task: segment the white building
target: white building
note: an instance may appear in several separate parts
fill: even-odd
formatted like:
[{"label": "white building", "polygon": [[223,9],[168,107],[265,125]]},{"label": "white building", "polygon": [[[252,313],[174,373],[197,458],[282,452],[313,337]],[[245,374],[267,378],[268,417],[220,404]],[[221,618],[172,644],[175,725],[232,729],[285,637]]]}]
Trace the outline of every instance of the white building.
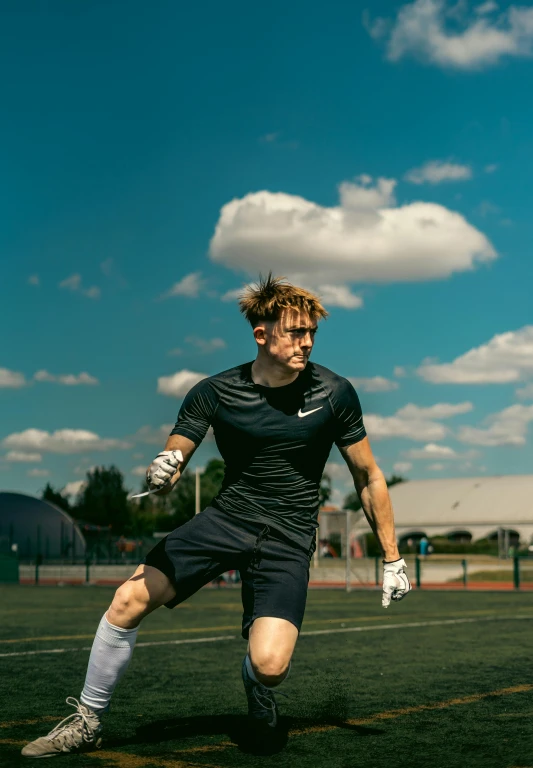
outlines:
[{"label": "white building", "polygon": [[[498,529],[507,531],[513,539],[518,533],[521,543],[528,544],[533,542],[533,475],[504,476],[408,481],[389,488],[394,510],[398,540],[425,535],[429,538],[436,536],[443,536],[453,539],[469,539],[473,541],[498,536]],[[356,521],[352,528],[351,538],[357,538],[368,532],[368,525],[363,516]]]}]

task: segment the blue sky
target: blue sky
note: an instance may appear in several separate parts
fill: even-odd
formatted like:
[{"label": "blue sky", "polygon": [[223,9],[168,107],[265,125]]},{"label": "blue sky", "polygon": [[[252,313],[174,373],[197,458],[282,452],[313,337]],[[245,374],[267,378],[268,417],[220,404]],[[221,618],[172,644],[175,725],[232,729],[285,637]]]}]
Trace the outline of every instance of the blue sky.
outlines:
[{"label": "blue sky", "polygon": [[[44,6],[7,3],[1,34],[2,87],[2,276],[0,292],[4,332],[0,360],[0,487],[36,493],[47,480],[59,487],[81,480],[87,467],[114,462],[121,468],[130,487],[138,487],[140,470],[164,444],[165,426],[174,422],[183,392],[197,378],[254,358],[252,334],[239,315],[232,292],[270,267],[320,292],[332,314],[319,332],[313,359],[356,381],[374,450],[386,474],[399,470],[409,478],[529,473],[532,465],[533,357],[531,170],[533,164],[532,105],[526,84],[533,79],[533,7],[425,0],[408,3],[387,2],[311,4],[289,3],[184,6],[170,2],[121,4],[57,2]],[[331,455],[337,502],[349,488],[338,452]],[[201,446],[192,464],[215,454],[214,442]]]}]

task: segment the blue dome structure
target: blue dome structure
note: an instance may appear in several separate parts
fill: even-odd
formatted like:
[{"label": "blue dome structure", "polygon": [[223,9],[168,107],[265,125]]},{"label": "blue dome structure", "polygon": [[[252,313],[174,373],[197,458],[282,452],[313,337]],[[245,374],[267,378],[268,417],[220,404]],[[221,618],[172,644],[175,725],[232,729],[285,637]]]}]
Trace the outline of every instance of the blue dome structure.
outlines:
[{"label": "blue dome structure", "polygon": [[17,552],[20,558],[32,559],[40,555],[46,559],[51,558],[78,557],[85,555],[86,545],[85,538],[76,522],[64,511],[50,502],[25,494],[14,492],[0,492],[0,553]]}]

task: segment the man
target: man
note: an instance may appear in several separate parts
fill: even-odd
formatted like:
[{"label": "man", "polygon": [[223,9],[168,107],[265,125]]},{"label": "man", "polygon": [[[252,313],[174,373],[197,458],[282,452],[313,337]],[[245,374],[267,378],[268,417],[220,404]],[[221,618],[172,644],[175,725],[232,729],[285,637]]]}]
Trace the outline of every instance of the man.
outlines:
[{"label": "man", "polygon": [[132,577],[118,589],[110,607],[100,622],[91,652],[85,684],[79,702],[73,698],[66,699],[76,710],[45,736],[24,747],[23,756],[40,757],[98,748],[101,742],[101,715],[107,711],[114,689],[129,664],[141,619],[162,605],[173,608],[223,572],[236,567],[241,573],[243,607],[242,636],[248,640],[248,651],[241,668],[251,721],[266,733],[276,727],[278,715],[273,689],[285,680],[303,618],[311,557],[314,549],[321,477],[333,443],[337,444],[352,474],[366,517],[381,546],[384,561],[383,606],[402,598],[411,588],[397,547],[392,510],[384,476],[377,466],[367,439],[358,397],[350,382],[320,365],[309,362],[319,321],[328,314],[315,295],[270,275],[241,298],[240,309],[252,326],[257,348],[256,360],[202,380],[187,394],[164,450],[147,469],[148,484],[160,494],[169,493],[211,425],[226,468],[222,489],[209,507],[158,543]]}]

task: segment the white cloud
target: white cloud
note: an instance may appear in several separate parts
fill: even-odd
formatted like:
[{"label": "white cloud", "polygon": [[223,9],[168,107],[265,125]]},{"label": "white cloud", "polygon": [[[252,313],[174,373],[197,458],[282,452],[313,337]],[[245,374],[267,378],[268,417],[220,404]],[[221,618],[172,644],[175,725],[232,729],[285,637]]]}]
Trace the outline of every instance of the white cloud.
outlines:
[{"label": "white cloud", "polygon": [[363,299],[359,296],[353,293],[348,286],[342,285],[330,285],[324,284],[317,286],[317,290],[321,298],[322,302],[326,305],[340,307],[346,309],[357,309],[363,307]]},{"label": "white cloud", "polygon": [[12,371],[8,369],[4,368],[0,368],[0,388],[20,388],[26,386],[26,381],[25,376],[21,373]]},{"label": "white cloud", "polygon": [[387,56],[390,61],[397,61],[409,54],[433,65],[467,70],[473,70],[497,64],[503,57],[530,57],[533,50],[533,8],[513,5],[497,16],[490,15],[498,9],[496,3],[483,3],[473,16],[468,14],[466,3],[459,3],[452,7],[444,0],[417,0],[401,7],[393,24],[379,18],[366,26],[375,39],[381,37],[387,39]]},{"label": "white cloud", "polygon": [[272,132],[265,134],[259,138],[259,143],[264,144],[269,144],[274,145],[279,148],[292,149],[298,149],[299,145],[299,142],[295,140],[286,140],[280,141],[282,136],[282,132],[278,131],[279,132]]},{"label": "white cloud", "polygon": [[145,478],[146,476],[147,466],[137,466],[130,470],[130,474],[136,476]]},{"label": "white cloud", "polygon": [[405,473],[411,470],[413,466],[411,462],[396,462],[393,466],[393,471],[396,472],[401,473],[399,474]]},{"label": "white cloud", "polygon": [[45,477],[49,476],[50,472],[48,470],[39,468],[32,468],[32,469],[27,470],[26,475],[30,477]]},{"label": "white cloud", "polygon": [[87,486],[87,481],[83,480],[68,482],[61,491],[61,494],[65,497],[73,498],[79,496]]},{"label": "white cloud", "polygon": [[416,441],[437,440],[441,440],[445,438],[449,431],[446,427],[438,423],[426,420],[403,418],[396,416],[385,417],[370,413],[365,415],[364,420],[365,426],[370,436],[374,439],[385,439],[402,437]]},{"label": "white cloud", "polygon": [[111,257],[100,263],[100,268],[102,272],[106,277],[110,277],[113,272],[114,261],[112,257]]},{"label": "white cloud", "polygon": [[393,371],[393,375],[398,378],[403,378],[407,376],[407,371],[405,367],[401,366],[395,366]]},{"label": "white cloud", "polygon": [[220,338],[204,339],[194,336],[189,336],[185,338],[185,342],[197,348],[201,353],[208,354],[218,350],[225,349],[227,345],[225,341]]},{"label": "white cloud", "polygon": [[501,210],[499,207],[487,200],[482,200],[476,208],[475,213],[484,218],[488,216],[493,217],[501,212]]},{"label": "white cloud", "polygon": [[491,13],[495,11],[499,8],[498,4],[492,0],[488,0],[475,7],[475,13],[479,15],[483,15]]},{"label": "white cloud", "polygon": [[164,424],[157,428],[153,428],[149,426],[143,426],[136,432],[133,438],[136,442],[158,445],[164,445],[174,427],[174,424]]},{"label": "white cloud", "polygon": [[45,370],[39,370],[34,375],[34,380],[41,382],[48,382],[57,383],[68,386],[87,385],[95,385],[99,384],[99,380],[85,372],[82,372],[77,375],[72,374],[56,375],[51,374]]},{"label": "white cloud", "polygon": [[367,430],[372,438],[379,439],[402,437],[417,441],[440,441],[449,433],[449,429],[437,421],[471,411],[473,407],[471,403],[465,402],[460,404],[440,403],[427,407],[420,407],[410,403],[398,410],[393,416],[385,417],[375,414],[366,414],[364,420]]},{"label": "white cloud", "polygon": [[470,384],[505,383],[517,381],[533,373],[533,326],[525,326],[518,330],[496,335],[488,342],[463,354],[450,363],[439,364],[432,360],[423,361],[417,372],[425,380],[435,384],[446,383]]},{"label": "white cloud", "polygon": [[169,350],[167,354],[169,356],[179,356],[183,354],[183,349],[179,348],[174,348],[170,350]]},{"label": "white cloud", "polygon": [[93,451],[103,451],[116,448],[123,449],[132,447],[129,443],[120,440],[103,438],[90,431],[75,429],[67,429],[57,430],[52,433],[38,429],[28,429],[22,432],[9,435],[1,443],[7,448],[66,454]]},{"label": "white cloud", "polygon": [[521,388],[516,389],[515,392],[516,396],[520,399],[526,400],[533,399],[533,382],[528,384]]},{"label": "white cloud", "polygon": [[326,474],[328,474],[332,481],[342,481],[346,485],[353,485],[353,479],[346,463],[332,462],[327,462],[324,470]]},{"label": "white cloud", "polygon": [[200,381],[207,377],[207,374],[195,372],[184,369],[170,376],[159,377],[158,380],[157,392],[162,394],[179,398],[184,397],[191,388]]},{"label": "white cloud", "polygon": [[9,451],[4,458],[7,461],[12,462],[33,463],[42,461],[42,455],[38,453],[32,453],[17,451]]},{"label": "white cloud", "polygon": [[65,289],[73,291],[78,291],[81,287],[81,279],[82,281],[81,274],[77,273],[70,276],[59,283],[59,288]]},{"label": "white cloud", "polygon": [[226,291],[221,297],[221,301],[227,302],[238,301],[242,296],[245,290],[246,286],[242,286],[242,287]]},{"label": "white cloud", "polygon": [[335,508],[339,510],[343,508],[345,495],[340,489],[336,488],[332,488],[331,496],[325,504],[324,506],[329,507]]},{"label": "white cloud", "polygon": [[78,465],[74,470],[74,474],[79,475],[85,475],[89,473],[93,472],[96,467],[95,465],[88,466]]},{"label": "white cloud", "polygon": [[406,418],[415,420],[428,419],[440,420],[450,418],[454,416],[470,412],[473,410],[473,404],[469,401],[455,404],[447,403],[440,403],[427,407],[420,407],[413,404],[409,404],[398,410],[396,415],[402,418]]},{"label": "white cloud", "polygon": [[405,180],[415,184],[424,184],[422,183],[438,184],[447,181],[454,181],[467,180],[472,178],[472,171],[470,166],[436,160],[429,161],[424,165],[418,168],[413,168],[405,174]]},{"label": "white cloud", "polygon": [[406,457],[413,459],[433,459],[437,458],[442,459],[456,459],[460,458],[459,454],[453,449],[447,446],[434,444],[433,442],[425,445],[422,449],[411,450],[405,453]]},{"label": "white cloud", "polygon": [[34,274],[29,276],[28,280],[28,284],[36,286],[40,286],[40,279],[38,275]]},{"label": "white cloud", "polygon": [[253,283],[246,283],[240,287],[226,291],[221,297],[221,301],[228,302],[238,301],[243,295],[247,288],[253,287]]},{"label": "white cloud", "polygon": [[[210,246],[210,256],[213,261],[252,275],[271,269],[276,273],[288,275],[293,282],[318,288],[326,286],[332,291],[343,287],[352,282],[387,282],[440,279],[455,273],[474,269],[479,263],[494,260],[497,254],[488,239],[461,215],[435,203],[416,202],[397,207],[394,200],[394,180],[380,179],[371,187],[368,178],[360,179],[353,183],[340,184],[340,205],[328,209],[301,197],[265,191],[246,195],[223,206]],[[228,300],[237,296],[229,291],[221,298]]]},{"label": "white cloud", "polygon": [[490,174],[494,173],[499,167],[499,165],[495,163],[485,165],[484,169],[485,173]]},{"label": "white cloud", "polygon": [[348,379],[356,389],[367,392],[383,392],[395,390],[399,388],[399,384],[396,382],[381,376],[375,376],[373,377],[348,377]]},{"label": "white cloud", "polygon": [[75,273],[66,278],[59,283],[59,288],[80,293],[91,299],[96,299],[100,297],[101,293],[100,288],[93,286],[87,289],[83,288],[81,275],[79,273]]},{"label": "white cloud", "polygon": [[434,463],[430,465],[428,465],[427,469],[433,471],[440,471],[444,470],[445,466],[444,464],[440,463]]},{"label": "white cloud", "polygon": [[125,279],[113,258],[109,256],[109,258],[100,263],[100,269],[103,274],[120,288],[123,289],[128,287],[128,281]]},{"label": "white cloud", "polygon": [[164,293],[164,297],[181,296],[192,298],[198,298],[200,291],[204,288],[205,282],[201,276],[201,272],[197,271],[187,275],[173,285],[168,292]]},{"label": "white cloud", "polygon": [[513,445],[520,446],[526,443],[528,424],[533,421],[533,405],[529,406],[515,404],[497,413],[490,415],[484,422],[487,426],[483,428],[477,428],[469,426],[461,427],[456,438],[463,443],[491,447],[505,445]]}]

